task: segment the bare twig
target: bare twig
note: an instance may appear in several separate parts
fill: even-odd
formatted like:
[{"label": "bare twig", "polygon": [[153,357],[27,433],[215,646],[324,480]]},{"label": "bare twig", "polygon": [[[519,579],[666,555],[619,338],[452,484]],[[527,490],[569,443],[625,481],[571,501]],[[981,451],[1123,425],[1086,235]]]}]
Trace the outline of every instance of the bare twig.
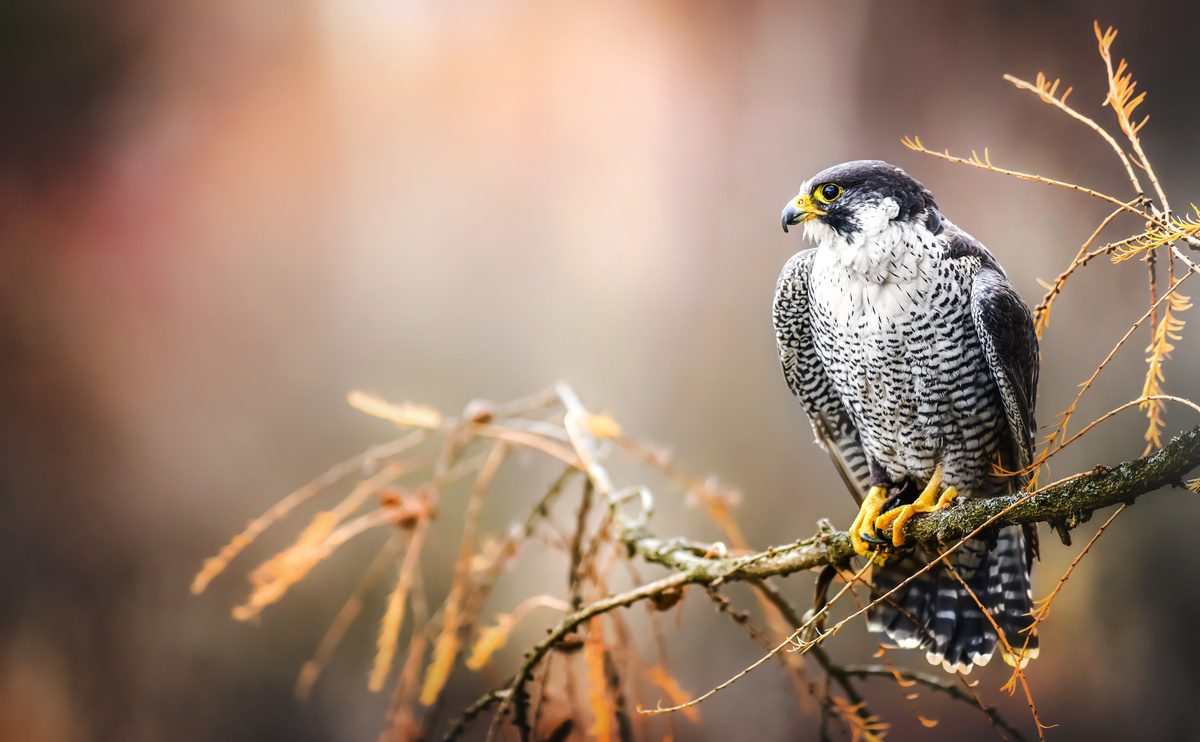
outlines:
[{"label": "bare twig", "polygon": [[1004,631],[1000,629],[990,611],[980,600],[970,586],[960,575],[953,565],[947,562],[945,567],[972,599],[997,634],[998,639],[1005,652],[1005,659],[1013,668],[1015,678],[1019,680],[1023,689],[1035,723],[1039,739],[1044,742],[1043,729],[1047,728],[1040,721],[1039,714],[1023,670],[1027,660],[1023,655],[1019,655],[1012,647]]},{"label": "bare twig", "polygon": [[442,742],[452,742],[467,730],[472,722],[488,710],[508,697],[509,693],[508,689],[492,690],[485,694],[465,710],[451,725],[442,738]]},{"label": "bare twig", "polygon": [[1059,108],[1072,117],[1080,121],[1099,134],[1114,150],[1124,166],[1139,199],[1144,195],[1144,191],[1128,158],[1121,147],[1111,135],[1092,119],[1080,113],[1064,102],[1072,89],[1068,88],[1061,96],[1056,98],[1055,93],[1060,80],[1049,83],[1042,73],[1038,73],[1036,84],[1032,84],[1008,74],[1003,75],[1004,79],[1019,87],[1035,93],[1044,101]]}]

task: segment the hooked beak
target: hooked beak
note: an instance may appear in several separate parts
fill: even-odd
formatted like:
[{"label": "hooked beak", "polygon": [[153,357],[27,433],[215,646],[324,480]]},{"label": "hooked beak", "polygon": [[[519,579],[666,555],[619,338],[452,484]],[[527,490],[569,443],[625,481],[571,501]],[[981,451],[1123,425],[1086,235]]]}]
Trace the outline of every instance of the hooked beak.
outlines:
[{"label": "hooked beak", "polygon": [[782,215],[782,224],[784,232],[788,232],[788,227],[826,214],[827,213],[817,208],[808,194],[803,194],[790,201],[784,209]]}]

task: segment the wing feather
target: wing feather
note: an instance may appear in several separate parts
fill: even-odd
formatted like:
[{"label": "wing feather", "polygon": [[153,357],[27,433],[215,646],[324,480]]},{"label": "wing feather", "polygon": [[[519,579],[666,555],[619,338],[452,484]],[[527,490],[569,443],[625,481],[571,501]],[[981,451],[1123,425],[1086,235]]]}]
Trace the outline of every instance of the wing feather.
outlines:
[{"label": "wing feather", "polygon": [[[972,287],[972,317],[994,379],[1000,391],[1011,435],[1013,460],[1020,469],[1028,466],[1033,460],[1034,437],[1036,430],[1035,412],[1036,392],[1039,370],[1038,342],[1031,312],[999,268],[984,263],[974,280]],[[1019,479],[1019,486],[1024,487],[1030,477],[1024,476]]]},{"label": "wing feather", "polygon": [[857,430],[832,384],[816,352],[811,333],[808,281],[816,249],[798,252],[786,264],[777,283],[773,311],[777,345],[784,375],[789,387],[799,400],[812,425],[818,444],[828,452],[838,472],[857,502],[861,503],[870,484],[870,467]]}]

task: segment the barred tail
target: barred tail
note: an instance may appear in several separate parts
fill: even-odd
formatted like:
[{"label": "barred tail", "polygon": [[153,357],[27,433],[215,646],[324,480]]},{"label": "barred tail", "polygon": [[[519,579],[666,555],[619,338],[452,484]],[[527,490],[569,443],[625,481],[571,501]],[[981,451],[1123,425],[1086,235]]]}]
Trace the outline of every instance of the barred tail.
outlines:
[{"label": "barred tail", "polygon": [[[939,565],[921,575],[868,611],[868,630],[884,633],[901,648],[925,648],[928,661],[951,672],[969,672],[974,665],[985,665],[991,658],[998,642],[996,632],[971,595],[950,571]],[[1037,634],[1030,630],[1032,603],[1030,576],[1033,556],[1020,527],[1002,530],[990,552],[985,541],[974,539],[966,542],[947,559],[958,574],[984,606],[1022,662],[1038,656]],[[874,576],[874,588],[881,595],[890,591],[926,564],[924,556],[919,549],[917,554],[881,569]]]}]

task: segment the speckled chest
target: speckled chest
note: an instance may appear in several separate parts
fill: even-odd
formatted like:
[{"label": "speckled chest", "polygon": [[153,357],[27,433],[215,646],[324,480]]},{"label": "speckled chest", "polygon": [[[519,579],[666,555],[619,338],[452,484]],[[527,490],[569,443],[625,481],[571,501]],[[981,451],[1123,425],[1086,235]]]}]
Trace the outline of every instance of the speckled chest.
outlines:
[{"label": "speckled chest", "polygon": [[939,463],[945,467],[948,481],[969,487],[977,484],[998,447],[999,396],[974,327],[970,308],[972,278],[979,267],[974,258],[950,259],[944,247],[927,238],[916,249],[894,250],[874,257],[866,271],[833,249],[820,249],[815,257],[809,284],[814,345],[831,382],[857,427],[866,453],[894,482],[909,476],[925,480]]}]

